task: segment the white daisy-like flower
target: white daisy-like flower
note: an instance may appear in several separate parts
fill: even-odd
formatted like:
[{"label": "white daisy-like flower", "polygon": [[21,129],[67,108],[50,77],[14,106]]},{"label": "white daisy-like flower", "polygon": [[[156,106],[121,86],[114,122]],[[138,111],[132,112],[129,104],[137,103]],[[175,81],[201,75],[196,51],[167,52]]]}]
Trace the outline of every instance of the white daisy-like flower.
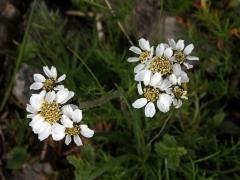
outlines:
[{"label": "white daisy-like flower", "polygon": [[32,119],[32,120],[29,124],[32,128],[34,133],[39,135],[38,136],[39,140],[41,141],[45,139],[51,134],[53,138],[53,140],[59,141],[60,140],[64,137],[61,133],[65,131],[65,127],[58,123],[63,122],[63,114],[61,110],[61,106],[65,103],[71,98],[73,97],[74,93],[65,89],[56,92],[55,94],[55,91],[47,92],[43,90],[38,94],[33,94],[30,98],[30,104],[27,104],[27,108],[26,109],[30,114],[27,115],[27,117]]},{"label": "white daisy-like flower", "polygon": [[156,111],[155,104],[156,102],[158,109],[162,112],[168,112],[172,103],[172,97],[170,94],[169,96],[171,83],[167,78],[163,79],[159,73],[155,73],[151,78],[151,80],[146,85],[143,89],[142,87],[142,83],[140,81],[137,86],[137,87],[139,95],[143,95],[143,97],[136,100],[132,105],[133,107],[138,109],[144,107],[145,105],[145,116],[147,117],[151,117],[151,118],[155,115]]},{"label": "white daisy-like flower", "polygon": [[182,99],[186,99],[186,100],[188,99],[187,95],[187,91],[185,90],[184,89],[181,85],[177,85],[173,87],[172,90],[172,94],[171,92],[173,99],[173,106],[175,106],[175,108],[180,108],[182,105]]},{"label": "white daisy-like flower", "polygon": [[162,43],[158,45],[156,49],[156,56],[147,64],[146,68],[140,70],[136,73],[135,78],[136,81],[143,81],[144,83],[144,85],[149,84],[150,80],[152,75],[156,73],[160,74],[161,76],[165,76],[165,77],[169,75],[173,72],[173,65],[170,59],[172,58],[173,52],[171,48],[167,47]]},{"label": "white daisy-like flower", "polygon": [[193,52],[194,46],[193,44],[190,44],[185,47],[184,42],[184,40],[178,40],[177,43],[172,39],[169,39],[169,42],[170,48],[171,46],[174,51],[174,54],[172,59],[173,61],[183,65],[186,66],[187,69],[189,69],[193,67],[194,66],[188,63],[190,61],[199,60],[199,57],[189,55]]},{"label": "white daisy-like flower", "polygon": [[133,52],[139,56],[137,57],[129,57],[127,61],[130,62],[136,62],[141,61],[139,62],[144,63],[151,59],[153,55],[154,47],[151,47],[149,41],[143,38],[142,38],[138,41],[139,43],[139,47],[133,46],[131,46],[129,50]]},{"label": "white daisy-like flower", "polygon": [[[82,111],[74,106],[70,105],[66,105],[62,107],[62,110],[64,114],[64,121],[66,121],[65,126],[64,137],[65,135],[65,144],[68,145],[71,143],[73,136],[73,139],[76,145],[79,146],[83,145],[81,139],[79,135],[81,134],[83,136],[87,138],[91,138],[94,134],[94,131],[90,129],[89,129],[87,125],[80,124],[80,123],[82,119]],[[71,121],[73,123],[68,123]]]},{"label": "white daisy-like flower", "polygon": [[30,89],[37,90],[43,89],[44,90],[48,92],[54,90],[58,90],[58,84],[64,80],[65,80],[66,76],[65,74],[64,74],[58,78],[57,77],[57,72],[56,68],[52,66],[51,69],[46,66],[44,66],[43,69],[44,72],[47,77],[45,77],[41,74],[34,74],[34,81],[35,81],[32,85],[31,83]]}]

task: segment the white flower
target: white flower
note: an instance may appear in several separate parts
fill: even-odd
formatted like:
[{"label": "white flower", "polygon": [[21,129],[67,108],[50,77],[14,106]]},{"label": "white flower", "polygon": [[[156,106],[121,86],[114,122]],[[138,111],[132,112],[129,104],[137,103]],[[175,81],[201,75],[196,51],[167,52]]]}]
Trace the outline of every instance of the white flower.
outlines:
[{"label": "white flower", "polygon": [[189,45],[185,47],[184,42],[184,40],[178,40],[177,43],[172,39],[169,39],[169,42],[170,48],[171,46],[174,51],[174,55],[172,59],[175,62],[185,65],[187,69],[189,69],[193,67],[192,65],[188,63],[188,61],[199,60],[199,58],[195,56],[190,56],[190,55],[194,48],[194,46],[193,44],[189,44]]},{"label": "white flower", "polygon": [[45,139],[51,134],[53,138],[53,140],[57,140],[55,141],[61,140],[64,136],[61,134],[64,132],[65,128],[63,125],[59,124],[62,118],[63,114],[61,110],[61,106],[72,97],[74,93],[65,89],[56,92],[55,94],[55,91],[48,92],[44,91],[44,90],[39,93],[41,94],[33,94],[30,98],[30,104],[27,104],[27,108],[26,109],[30,114],[27,115],[27,117],[32,119],[32,120],[29,124],[32,128],[34,133],[39,135],[38,136],[39,140],[41,141]]},{"label": "white flower", "polygon": [[[87,125],[79,125],[79,124],[82,119],[82,111],[75,106],[70,105],[66,105],[62,107],[62,109],[63,113],[67,116],[64,116],[66,123],[62,121],[62,122],[65,126],[64,137],[65,135],[65,144],[68,145],[69,145],[72,139],[72,135],[73,137],[73,139],[76,145],[78,146],[82,145],[82,142],[79,135],[81,134],[83,136],[87,138],[91,138],[94,134],[94,131],[90,129],[89,129]],[[72,124],[68,122],[72,120]]]},{"label": "white flower", "polygon": [[133,107],[138,109],[144,107],[145,105],[145,116],[147,117],[151,117],[151,118],[155,115],[156,111],[155,105],[154,103],[156,102],[158,109],[162,112],[166,112],[170,110],[170,108],[172,101],[172,96],[169,95],[170,91],[171,82],[167,79],[163,80],[160,74],[159,73],[155,73],[151,78],[151,80],[146,85],[142,90],[142,86],[140,81],[137,86],[137,87],[139,95],[143,95],[143,97],[136,100],[132,105]]},{"label": "white flower", "polygon": [[175,86],[174,86],[171,95],[172,93],[173,101],[173,106],[175,106],[175,108],[178,108],[182,106],[182,99],[188,99],[187,95],[187,91],[185,90],[184,89],[181,85],[177,85]]},{"label": "white flower", "polygon": [[133,52],[139,56],[137,57],[132,57],[128,58],[127,62],[136,62],[140,61],[141,63],[145,63],[146,61],[151,59],[153,55],[153,47],[150,47],[150,45],[149,41],[148,41],[143,38],[142,38],[138,41],[139,43],[139,47],[141,48],[139,48],[135,46],[131,46],[129,50]]},{"label": "white flower", "polygon": [[158,45],[156,49],[156,56],[146,64],[146,68],[138,69],[139,70],[134,73],[136,73],[135,78],[136,81],[143,81],[145,85],[149,83],[152,75],[156,73],[160,74],[162,76],[167,76],[171,74],[173,70],[173,65],[171,61],[170,60],[173,54],[173,50],[162,43]]},{"label": "white flower", "polygon": [[[42,74],[34,74],[34,81],[35,81],[32,85],[31,83],[30,89],[37,90],[43,89],[44,90],[48,92],[48,91],[57,90],[59,89],[58,84],[66,78],[66,75],[64,74],[58,78],[57,77],[57,72],[56,68],[52,66],[51,69],[46,66],[44,66],[43,69],[44,72],[47,77],[46,79]],[[57,89],[54,89],[55,88]]]}]

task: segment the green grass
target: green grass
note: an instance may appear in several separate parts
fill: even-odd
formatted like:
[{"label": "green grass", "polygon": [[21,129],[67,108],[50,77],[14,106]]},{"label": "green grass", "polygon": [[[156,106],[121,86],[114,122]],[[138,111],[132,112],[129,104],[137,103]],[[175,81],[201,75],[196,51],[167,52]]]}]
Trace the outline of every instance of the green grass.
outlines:
[{"label": "green grass", "polygon": [[[127,57],[131,55],[128,51],[130,44],[117,24],[118,20],[122,22],[126,19],[137,4],[133,1],[117,1],[114,6],[116,17],[112,15],[103,1],[88,1],[72,0],[72,9],[103,14],[103,30],[106,38],[101,42],[97,36],[94,17],[66,17],[58,11],[49,11],[44,4],[37,4],[37,8],[28,11],[30,29],[26,27],[26,32],[23,40],[19,46],[19,51],[11,53],[16,54],[16,65],[8,70],[14,72],[6,89],[5,99],[1,104],[3,110],[15,103],[10,93],[15,74],[22,63],[28,64],[31,68],[40,70],[43,65],[56,66],[60,75],[66,73],[67,78],[64,82],[65,86],[75,92],[74,102],[83,107],[83,121],[96,131],[95,136],[82,147],[67,156],[63,154],[70,148],[56,142],[56,146],[50,146],[45,159],[53,166],[57,178],[72,177],[85,180],[94,179],[175,179],[200,180],[227,179],[240,179],[240,160],[239,117],[234,115],[239,112],[239,89],[238,70],[240,66],[239,38],[230,34],[231,29],[240,28],[239,12],[239,3],[232,0],[227,7],[220,2],[214,2],[201,7],[190,0],[185,0],[180,4],[175,4],[173,0],[164,1],[163,11],[171,15],[182,17],[189,26],[183,28],[182,34],[177,34],[178,38],[186,39],[194,43],[196,54],[200,57],[200,61],[190,73],[189,98],[179,110],[172,109],[168,114],[159,113],[152,119],[145,118],[142,110],[136,110],[131,107],[131,103],[137,98],[136,83],[133,78],[133,65],[126,61]],[[13,137],[7,145],[9,152],[18,146],[26,148],[22,151],[33,159],[42,152],[43,143],[38,141],[31,131],[30,127],[26,126],[25,112],[23,107],[22,110],[14,109],[15,127],[10,123],[8,128],[13,130]],[[133,35],[137,32],[128,32],[135,42],[140,38]],[[30,12],[34,12],[32,21]],[[23,131],[29,136],[22,136]],[[220,15],[216,15],[216,9]]]}]

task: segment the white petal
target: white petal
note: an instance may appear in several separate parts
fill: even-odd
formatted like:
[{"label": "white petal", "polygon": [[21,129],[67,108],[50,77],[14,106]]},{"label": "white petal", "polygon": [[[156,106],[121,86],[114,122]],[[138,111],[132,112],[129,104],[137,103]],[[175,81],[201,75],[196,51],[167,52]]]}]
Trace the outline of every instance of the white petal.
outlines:
[{"label": "white petal", "polygon": [[176,50],[182,51],[184,48],[184,40],[178,40],[177,44],[176,45]]},{"label": "white petal", "polygon": [[137,54],[141,54],[142,50],[141,52],[141,49],[135,46],[131,46],[129,50]]},{"label": "white petal", "polygon": [[36,114],[27,114],[28,115],[25,117],[30,118],[32,119],[35,115]]},{"label": "white petal", "polygon": [[42,132],[38,134],[38,139],[41,141],[47,138],[48,138],[51,133],[51,125],[48,125]]},{"label": "white petal", "polygon": [[48,102],[53,102],[53,101],[56,97],[56,93],[53,91],[49,92],[48,92],[45,97],[45,100]]},{"label": "white petal", "polygon": [[126,60],[129,62],[135,62],[139,61],[139,58],[137,57],[131,57]]},{"label": "white petal", "polygon": [[187,73],[186,74],[183,70],[181,73],[181,82],[184,83],[188,83],[189,81],[189,79]]},{"label": "white petal", "polygon": [[72,114],[72,120],[77,123],[81,121],[82,119],[82,111],[79,109],[78,109],[74,110],[74,112]]},{"label": "white petal", "polygon": [[182,105],[182,100],[178,99],[180,100],[177,100],[177,102],[175,106],[176,109],[177,107],[177,109],[181,107]]},{"label": "white petal", "polygon": [[162,94],[157,102],[157,105],[158,109],[162,112],[167,112],[171,109],[170,108],[172,101],[172,97],[170,95],[166,94]]},{"label": "white petal", "polygon": [[34,81],[39,82],[44,82],[46,80],[44,76],[41,74],[34,74]]},{"label": "white petal", "polygon": [[32,84],[31,83],[30,89],[37,90],[41,89],[43,86],[44,85],[40,82],[36,82]]},{"label": "white petal", "polygon": [[65,128],[64,126],[57,123],[56,123],[52,125],[52,130],[51,132],[53,140],[58,141],[59,141],[64,138],[65,134]]},{"label": "white petal", "polygon": [[69,91],[67,98],[60,104],[63,104],[67,102],[67,101],[71,99],[74,95],[74,92],[73,91]]},{"label": "white petal", "polygon": [[156,73],[152,76],[151,80],[150,85],[153,86],[157,85],[162,79],[162,77],[160,73]]},{"label": "white petal", "polygon": [[164,44],[160,43],[162,44],[159,44],[156,48],[156,56],[161,57],[163,55],[164,51]]},{"label": "white petal", "polygon": [[141,70],[143,71],[139,71],[134,77],[135,81],[143,81],[145,74],[146,70]]},{"label": "white petal", "polygon": [[62,115],[61,122],[66,128],[72,128],[73,126],[73,121],[70,120],[66,115]]},{"label": "white petal", "polygon": [[57,72],[56,67],[52,66],[51,69],[51,73],[53,78],[56,79],[57,77]]},{"label": "white petal", "polygon": [[56,95],[58,95],[56,97],[56,101],[59,103],[63,103],[61,102],[65,101],[69,94],[69,91],[67,89],[63,89],[63,90],[58,91]]},{"label": "white petal", "polygon": [[144,107],[147,103],[147,99],[145,98],[139,98],[141,99],[137,99],[132,105],[133,107],[138,109]]},{"label": "white petal", "polygon": [[[38,127],[39,123],[39,122],[42,123],[39,121],[43,121],[42,117],[38,115],[36,115],[31,119],[33,120],[29,123],[29,127],[30,125],[31,127],[36,129]],[[35,128],[35,126],[36,126],[36,127]]]},{"label": "white petal", "polygon": [[155,104],[154,106],[153,102],[150,102],[146,105],[145,110],[145,116],[148,117],[152,118],[155,114],[156,113]]},{"label": "white petal", "polygon": [[141,49],[146,51],[150,51],[150,45],[149,41],[148,41],[143,38],[142,37],[139,41],[139,45]]},{"label": "white petal", "polygon": [[89,129],[87,125],[80,125],[81,131],[80,132],[83,136],[87,138],[91,138],[94,134],[94,131],[90,129]]},{"label": "white petal", "polygon": [[134,72],[135,73],[137,73],[145,67],[145,65],[141,63],[139,64],[136,66],[135,65]]},{"label": "white petal", "polygon": [[52,76],[50,69],[46,66],[44,66],[43,69],[44,73],[49,77],[53,77]]},{"label": "white petal", "polygon": [[173,65],[173,73],[177,76],[179,76],[181,72],[181,68],[180,64],[176,63]]},{"label": "white petal", "polygon": [[152,46],[150,50],[150,57],[149,55],[148,59],[151,59],[154,53],[154,47]]},{"label": "white petal", "polygon": [[30,98],[30,105],[35,109],[38,111],[39,111],[43,100],[45,95],[45,92],[43,95],[42,92],[39,94],[33,94]]},{"label": "white petal", "polygon": [[171,48],[167,43],[163,43],[165,50],[167,48]]},{"label": "white petal", "polygon": [[57,82],[61,82],[61,81],[65,80],[66,76],[64,73],[63,75],[58,78]]},{"label": "white petal", "polygon": [[44,122],[43,118],[39,116],[35,116],[33,119],[33,121],[31,121],[29,125],[32,127],[34,133],[37,134],[39,133],[39,131],[45,123]]},{"label": "white petal", "polygon": [[193,50],[194,48],[193,44],[189,44],[189,45],[185,47],[184,51],[183,51],[185,55],[189,55]]},{"label": "white petal", "polygon": [[199,60],[199,57],[193,56],[187,56],[186,59],[189,60]]},{"label": "white petal", "polygon": [[145,73],[143,80],[145,86],[149,85],[151,79],[152,73],[150,70],[146,70]]},{"label": "white petal", "polygon": [[176,47],[176,41],[175,43],[174,39],[170,39],[168,40],[170,47],[172,47],[174,50]]},{"label": "white petal", "polygon": [[140,81],[137,85],[137,88],[139,95],[142,95],[143,93],[141,82]]},{"label": "white petal", "polygon": [[73,136],[75,144],[78,146],[79,146],[83,145],[81,140],[79,136],[78,135],[74,135],[74,138]]},{"label": "white petal", "polygon": [[172,82],[167,79],[163,79],[165,80],[161,81],[161,84],[159,85],[159,89],[163,91],[167,91],[165,90],[168,89],[172,84]]},{"label": "white petal", "polygon": [[193,68],[193,65],[192,65],[188,63],[183,63],[187,69],[189,69]]},{"label": "white petal", "polygon": [[172,84],[176,85],[177,83],[177,78],[175,74],[171,74],[169,77],[169,79],[172,83]]},{"label": "white petal", "polygon": [[69,117],[71,117],[72,116],[73,110],[71,106],[69,105],[64,105],[61,109],[63,113],[64,114]]},{"label": "white petal", "polygon": [[59,91],[64,89],[66,88],[62,85],[58,85],[55,87],[54,88],[55,91]]},{"label": "white petal", "polygon": [[164,56],[167,58],[170,58],[173,54],[173,50],[170,48],[166,48],[164,52]]},{"label": "white petal", "polygon": [[68,145],[71,143],[71,136],[70,135],[66,135],[65,140],[65,144]]},{"label": "white petal", "polygon": [[46,129],[49,125],[50,124],[45,121],[42,122],[44,123],[42,123],[40,128],[39,129],[37,133],[39,134],[40,133]]},{"label": "white petal", "polygon": [[27,105],[26,109],[27,111],[28,112],[33,113],[33,114],[37,112],[37,110],[32,106],[28,104]]}]

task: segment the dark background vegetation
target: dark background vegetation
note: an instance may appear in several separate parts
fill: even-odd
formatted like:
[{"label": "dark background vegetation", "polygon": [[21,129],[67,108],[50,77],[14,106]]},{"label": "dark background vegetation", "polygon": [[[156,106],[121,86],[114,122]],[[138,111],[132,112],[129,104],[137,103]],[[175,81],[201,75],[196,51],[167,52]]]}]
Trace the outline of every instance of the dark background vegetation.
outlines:
[{"label": "dark background vegetation", "polygon": [[[79,0],[37,1],[0,0],[0,179],[79,179],[83,180],[98,179],[166,179],[209,180],[218,179],[222,180],[235,179],[240,179],[240,100],[239,95],[240,69],[240,2],[236,0],[209,1],[211,0],[109,0],[112,11],[106,0]],[[131,107],[131,103],[137,98],[136,85],[133,78],[133,71],[134,65],[126,62],[127,57],[131,55],[128,50],[132,40],[135,45],[140,37],[144,37],[150,40],[155,46],[160,42],[166,42],[167,38],[183,39],[188,43],[195,43],[195,53],[201,59],[189,73],[190,80],[189,89],[189,100],[184,102],[183,107],[177,110],[172,109],[168,114],[159,113],[152,119],[145,118],[142,110],[136,110]],[[43,65],[56,66],[60,74],[64,73],[68,76],[64,86],[76,92],[73,102],[79,104],[83,109],[83,119],[96,133],[94,137],[88,140],[84,139],[84,146],[79,148],[72,144],[66,147],[63,142],[55,142],[50,138],[42,142],[38,141],[28,125],[29,121],[26,117],[25,107],[30,94],[29,87],[34,72],[41,72]],[[102,29],[97,29],[97,23],[102,25]]]}]

